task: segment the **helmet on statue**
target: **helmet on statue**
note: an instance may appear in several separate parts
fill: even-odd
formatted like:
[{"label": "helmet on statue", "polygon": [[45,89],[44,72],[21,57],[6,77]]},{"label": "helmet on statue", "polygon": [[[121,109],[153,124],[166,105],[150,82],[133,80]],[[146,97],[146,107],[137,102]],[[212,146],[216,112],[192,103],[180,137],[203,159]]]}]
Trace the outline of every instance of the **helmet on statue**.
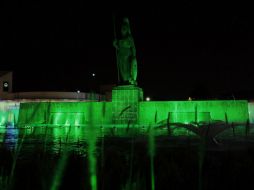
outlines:
[{"label": "helmet on statue", "polygon": [[123,36],[127,36],[131,34],[130,26],[129,21],[129,20],[126,16],[125,18],[124,16],[123,21],[121,29],[121,32]]}]

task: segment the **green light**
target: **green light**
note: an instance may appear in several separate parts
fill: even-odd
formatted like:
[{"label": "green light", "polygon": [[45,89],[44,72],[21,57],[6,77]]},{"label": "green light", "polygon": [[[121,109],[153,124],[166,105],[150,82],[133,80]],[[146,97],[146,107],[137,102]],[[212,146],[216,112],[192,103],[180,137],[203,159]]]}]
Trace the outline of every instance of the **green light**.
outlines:
[{"label": "green light", "polygon": [[0,127],[0,143],[3,143],[5,138],[6,128],[4,127],[5,128]]},{"label": "green light", "polygon": [[148,138],[149,136],[148,142],[149,140],[149,147],[148,151],[150,159],[150,169],[151,185],[151,189],[154,190],[155,190],[155,181],[154,168],[154,164],[155,148],[155,142],[154,131],[153,127],[150,127],[149,135]]},{"label": "green light", "polygon": [[[112,96],[112,102],[43,102],[21,103],[19,112],[17,114],[13,112],[18,121],[18,126],[67,126],[88,126],[92,120],[94,126],[98,127],[105,126],[121,128],[125,128],[130,124],[137,126],[143,126],[147,128],[151,124],[155,126],[163,125],[165,127],[169,121],[169,123],[180,123],[185,124],[199,122],[209,123],[217,120],[224,121],[226,112],[229,123],[245,123],[249,117],[248,102],[244,100],[230,101],[218,101],[220,100],[212,101],[143,101],[143,94],[142,89],[131,85],[127,86],[119,86],[113,89]],[[184,128],[172,129],[172,135],[193,135],[193,133]],[[3,125],[8,119],[8,115],[6,115],[6,111],[0,111],[0,124]],[[89,104],[93,107],[92,116],[90,116],[90,111]],[[15,120],[11,115],[8,120]],[[154,113],[156,113],[156,123],[154,120]],[[170,113],[170,119],[167,118]]]},{"label": "green light", "polygon": [[61,181],[63,177],[64,172],[66,167],[65,167],[69,157],[68,153],[64,153],[60,158],[60,161],[59,159],[58,164],[55,170],[55,174],[53,178],[53,182],[51,187],[50,190],[58,190],[61,184]]},{"label": "green light", "polygon": [[[19,118],[15,112],[11,113],[4,111],[0,112],[0,121],[2,126],[7,122],[9,116],[9,121],[14,120],[14,116],[18,118],[18,122],[19,126],[29,125],[30,126],[43,126],[47,125],[58,126],[87,126],[92,121],[95,126],[113,126],[125,129],[129,122],[138,125],[147,127],[151,124],[156,125],[164,124],[166,127],[168,118],[168,114],[170,114],[169,123],[182,123],[187,124],[193,122],[208,122],[216,120],[224,121],[225,119],[224,115],[227,114],[229,124],[230,123],[245,123],[249,117],[248,108],[248,102],[243,100],[235,101],[140,101],[142,94],[138,89],[132,88],[122,88],[113,90],[113,95],[112,102],[58,102],[22,103],[20,107]],[[172,135],[186,135],[191,134],[183,128],[177,128],[172,131]],[[92,116],[89,115],[90,110],[89,105],[93,107]],[[154,113],[156,113],[156,123],[154,120]]]},{"label": "green light", "polygon": [[15,101],[4,101],[0,102],[0,125],[3,126],[7,125],[7,123],[12,124],[17,124],[17,122],[19,115],[19,103]]},{"label": "green light", "polygon": [[6,119],[7,121],[5,114],[1,114],[1,116],[0,125],[4,126],[6,123]]},{"label": "green light", "polygon": [[97,185],[96,166],[96,162],[97,164],[96,157],[96,145],[98,128],[95,127],[94,122],[94,105],[90,103],[89,106],[89,122],[90,120],[88,127],[88,139],[87,137],[88,145],[88,152],[89,168],[90,180],[91,190],[97,190]]},{"label": "green light", "polygon": [[245,123],[248,118],[248,102],[243,100],[237,101],[161,101],[139,102],[139,123],[143,125],[147,126],[151,123],[154,123],[154,114],[157,110],[157,123],[164,121],[166,122],[169,113],[171,113],[170,122],[189,123],[195,121],[195,107],[197,107],[197,120],[200,121],[219,120],[224,121],[224,116],[226,112],[230,123],[233,122]]},{"label": "green light", "polygon": [[92,175],[90,181],[91,179],[91,184],[92,190],[96,190],[97,188],[97,179],[96,175]]},{"label": "green light", "polygon": [[130,121],[133,125],[138,123],[139,107],[139,102],[143,100],[143,93],[142,89],[139,88],[131,85],[127,86],[119,86],[113,89],[112,94],[112,119],[113,124],[117,124],[124,125],[128,124]]}]

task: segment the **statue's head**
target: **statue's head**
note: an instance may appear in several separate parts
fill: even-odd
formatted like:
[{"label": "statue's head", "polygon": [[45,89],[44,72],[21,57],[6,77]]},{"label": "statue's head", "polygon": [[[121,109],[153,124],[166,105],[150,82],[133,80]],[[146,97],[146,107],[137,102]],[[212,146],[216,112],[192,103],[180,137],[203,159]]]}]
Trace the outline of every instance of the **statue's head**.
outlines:
[{"label": "statue's head", "polygon": [[124,16],[121,29],[121,33],[123,37],[127,36],[131,34],[130,29],[129,20],[126,16],[125,18]]}]

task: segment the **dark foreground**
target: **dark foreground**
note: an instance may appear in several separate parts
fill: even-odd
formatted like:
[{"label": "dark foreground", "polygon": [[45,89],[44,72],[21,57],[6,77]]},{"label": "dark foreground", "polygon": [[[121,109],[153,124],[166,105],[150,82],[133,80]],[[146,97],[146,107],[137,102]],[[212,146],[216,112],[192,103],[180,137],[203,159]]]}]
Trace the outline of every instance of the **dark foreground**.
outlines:
[{"label": "dark foreground", "polygon": [[[195,137],[181,137],[155,136],[154,141],[155,149],[148,135],[138,135],[118,136],[111,134],[104,137],[98,136],[94,153],[96,166],[97,189],[110,190],[114,189],[125,190],[138,190],[153,189],[152,179],[154,179],[154,189],[170,189],[174,190],[181,189],[195,190],[202,189],[206,190],[223,189],[251,189],[254,184],[254,139],[251,137],[241,137],[219,138],[217,144],[212,142],[206,143]],[[88,147],[89,143],[79,134],[72,134],[65,132],[56,132],[50,130],[30,131],[18,131],[14,130],[6,131],[0,133],[0,178],[0,189],[25,189],[29,190],[36,189],[40,190],[57,189],[92,189],[90,183],[91,175],[89,168],[92,163],[89,157]]]}]

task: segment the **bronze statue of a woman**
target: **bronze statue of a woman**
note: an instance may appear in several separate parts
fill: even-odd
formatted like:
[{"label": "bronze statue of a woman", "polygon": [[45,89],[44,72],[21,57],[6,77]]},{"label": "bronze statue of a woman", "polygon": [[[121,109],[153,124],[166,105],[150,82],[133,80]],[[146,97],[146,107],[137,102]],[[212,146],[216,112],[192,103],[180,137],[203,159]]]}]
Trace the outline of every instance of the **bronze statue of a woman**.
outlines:
[{"label": "bronze statue of a woman", "polygon": [[130,26],[128,18],[124,18],[122,23],[121,30],[121,37],[119,40],[115,39],[113,44],[115,47],[117,51],[117,63],[121,78],[121,83],[127,85],[137,85],[137,65],[136,54],[136,50],[133,38],[131,34]]}]

